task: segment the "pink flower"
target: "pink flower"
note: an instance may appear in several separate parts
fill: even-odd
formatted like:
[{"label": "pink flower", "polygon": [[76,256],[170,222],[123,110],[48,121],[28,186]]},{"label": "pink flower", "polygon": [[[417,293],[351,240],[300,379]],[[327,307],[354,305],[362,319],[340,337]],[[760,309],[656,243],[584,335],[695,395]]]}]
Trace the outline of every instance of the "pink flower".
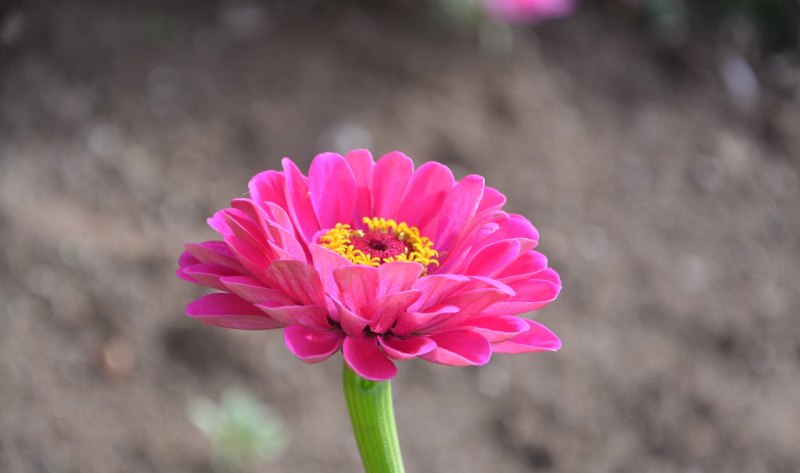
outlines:
[{"label": "pink flower", "polygon": [[396,376],[395,361],[418,357],[434,363],[458,366],[487,364],[492,353],[518,353],[560,349],[560,340],[542,324],[518,316],[545,306],[556,298],[561,286],[557,272],[547,267],[547,258],[535,250],[539,234],[526,218],[501,210],[506,198],[474,174],[457,181],[446,166],[432,161],[415,170],[411,159],[396,151],[374,162],[368,150],[355,150],[343,156],[326,152],[315,157],[306,178],[290,159],[283,159],[283,172],[265,170],[249,182],[249,198],[239,198],[208,220],[223,240],[186,244],[177,273],[182,279],[220,291],[199,298],[187,306],[186,314],[206,324],[245,330],[284,329],[285,344],[294,355],[308,363],[322,362],[341,349],[348,365],[363,378],[382,381]]},{"label": "pink flower", "polygon": [[484,8],[489,15],[499,21],[510,23],[529,23],[551,18],[558,18],[566,16],[574,10],[575,6],[575,0],[483,0]]}]

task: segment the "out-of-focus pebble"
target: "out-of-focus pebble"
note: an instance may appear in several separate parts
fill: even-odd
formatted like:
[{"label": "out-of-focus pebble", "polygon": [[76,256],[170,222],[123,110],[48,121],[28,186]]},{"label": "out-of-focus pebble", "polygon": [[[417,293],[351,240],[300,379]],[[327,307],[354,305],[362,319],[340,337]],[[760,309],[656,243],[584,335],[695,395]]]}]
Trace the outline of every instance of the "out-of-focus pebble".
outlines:
[{"label": "out-of-focus pebble", "polygon": [[748,62],[740,54],[730,52],[722,55],[718,66],[722,81],[737,106],[743,110],[748,111],[754,110],[758,104],[760,99],[760,88],[757,76]]},{"label": "out-of-focus pebble", "polygon": [[136,362],[135,354],[132,345],[126,339],[119,337],[112,337],[103,344],[102,351],[102,363],[105,374],[110,378],[115,379],[119,379],[127,377],[131,374],[135,366]]}]

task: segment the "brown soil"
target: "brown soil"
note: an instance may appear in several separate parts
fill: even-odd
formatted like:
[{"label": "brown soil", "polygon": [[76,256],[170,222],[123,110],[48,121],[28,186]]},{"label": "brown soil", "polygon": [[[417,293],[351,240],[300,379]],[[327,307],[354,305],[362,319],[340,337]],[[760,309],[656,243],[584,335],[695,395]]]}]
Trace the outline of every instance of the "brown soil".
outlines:
[{"label": "brown soil", "polygon": [[409,5],[350,4],[336,8],[307,1],[258,7],[263,21],[253,25],[237,20],[238,3],[39,2],[5,9],[24,16],[24,29],[0,50],[0,472],[209,472],[207,445],[186,417],[187,402],[197,396],[216,398],[228,386],[243,385],[280,410],[293,439],[287,455],[259,471],[288,472],[356,472],[359,466],[340,389],[340,357],[312,367],[295,360],[283,347],[280,333],[227,331],[198,325],[182,315],[184,305],[202,292],[172,275],[182,242],[213,238],[204,218],[244,191],[248,177],[290,155],[304,166],[320,150],[370,142],[376,154],[399,148],[418,160],[444,161],[461,175],[476,171],[509,196],[509,207],[532,218],[542,234],[541,247],[565,281],[561,298],[537,316],[564,338],[564,349],[557,354],[496,356],[486,368],[457,369],[416,362],[402,363],[394,388],[401,439],[409,472],[800,472],[800,325],[798,321],[800,266],[800,105],[790,94],[764,93],[761,110],[740,112],[698,54],[679,62],[650,48],[634,25],[610,12],[587,8],[568,20],[516,32],[514,54],[499,57],[479,53],[472,33],[444,27]]}]

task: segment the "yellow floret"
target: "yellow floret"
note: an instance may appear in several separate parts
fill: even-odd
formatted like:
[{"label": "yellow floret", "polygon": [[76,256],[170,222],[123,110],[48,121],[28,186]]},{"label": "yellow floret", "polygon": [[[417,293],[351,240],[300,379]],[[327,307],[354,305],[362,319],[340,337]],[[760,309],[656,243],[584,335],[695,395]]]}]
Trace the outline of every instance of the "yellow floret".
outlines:
[{"label": "yellow floret", "polygon": [[383,263],[398,261],[406,261],[419,263],[426,267],[432,264],[438,266],[438,253],[433,247],[433,243],[426,237],[421,236],[417,227],[410,227],[404,221],[398,224],[395,220],[376,217],[364,217],[363,222],[371,232],[389,233],[412,248],[412,252],[407,250],[402,254],[381,260],[353,247],[352,238],[364,237],[364,232],[360,230],[354,230],[347,224],[338,223],[320,238],[320,245],[336,252],[356,264],[376,267]]}]

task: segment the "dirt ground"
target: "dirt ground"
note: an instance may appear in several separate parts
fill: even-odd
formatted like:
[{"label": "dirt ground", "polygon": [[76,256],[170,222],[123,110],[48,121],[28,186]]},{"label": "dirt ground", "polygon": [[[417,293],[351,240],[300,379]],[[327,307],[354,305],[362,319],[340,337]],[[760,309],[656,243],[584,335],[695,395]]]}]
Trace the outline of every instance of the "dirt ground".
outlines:
[{"label": "dirt ground", "polygon": [[244,386],[280,411],[292,440],[286,455],[253,471],[288,472],[357,472],[360,468],[341,392],[341,356],[310,367],[289,355],[278,332],[234,332],[202,326],[182,315],[185,304],[203,292],[173,276],[182,242],[214,238],[204,219],[245,191],[248,177],[290,155],[305,167],[318,151],[368,146],[378,155],[399,148],[419,162],[438,159],[460,175],[477,171],[509,197],[508,207],[531,218],[542,235],[540,247],[565,281],[560,300],[536,315],[563,338],[564,350],[554,354],[497,356],[484,368],[451,368],[406,361],[392,386],[408,472],[780,473],[800,471],[800,182],[800,103],[798,91],[764,92],[757,110],[738,109],[703,56],[714,47],[700,45],[687,61],[677,61],[651,47],[631,20],[590,5],[568,20],[515,31],[515,52],[501,57],[479,53],[473,33],[444,26],[410,4],[311,2],[290,3],[26,2],[7,7],[24,20],[0,47],[0,464],[5,473],[211,472],[205,440],[187,419],[186,406],[193,397],[217,398],[229,386]]}]

